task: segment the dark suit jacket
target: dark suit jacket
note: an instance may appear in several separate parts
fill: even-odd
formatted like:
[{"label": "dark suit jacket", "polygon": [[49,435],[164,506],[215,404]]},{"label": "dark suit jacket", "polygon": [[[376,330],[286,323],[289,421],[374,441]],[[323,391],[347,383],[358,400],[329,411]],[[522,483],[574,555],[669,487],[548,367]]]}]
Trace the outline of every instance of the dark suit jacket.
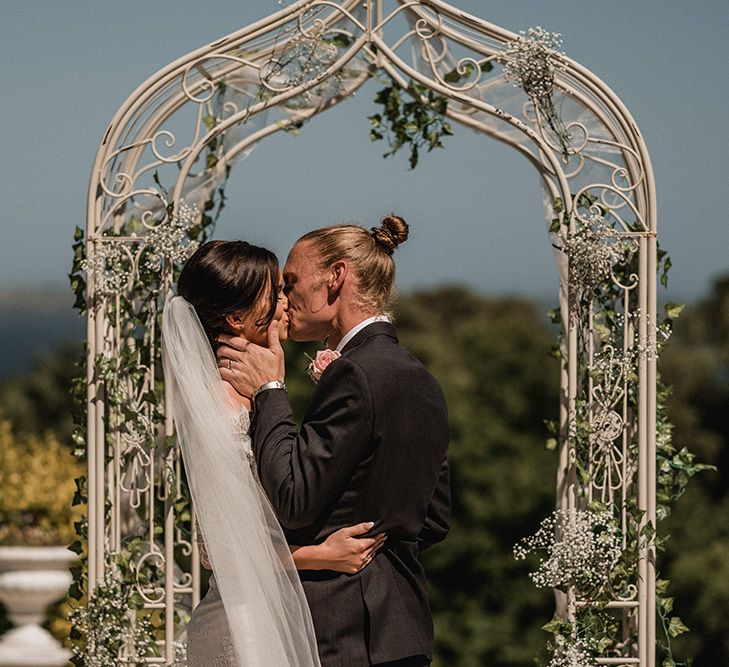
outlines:
[{"label": "dark suit jacket", "polygon": [[342,357],[328,365],[315,389],[300,430],[296,425],[284,390],[267,390],[256,398],[252,426],[252,438],[261,481],[292,545],[318,544],[340,528],[367,521],[375,521],[371,536],[385,530],[389,540],[371,563],[357,575],[312,571],[300,573],[312,613],[323,666],[347,667],[391,661],[415,655],[432,656],[433,627],[419,551],[443,539],[448,531],[450,500],[447,454],[449,431],[446,403],[436,379],[406,350],[399,346],[393,325],[381,321],[364,327],[343,349]]}]

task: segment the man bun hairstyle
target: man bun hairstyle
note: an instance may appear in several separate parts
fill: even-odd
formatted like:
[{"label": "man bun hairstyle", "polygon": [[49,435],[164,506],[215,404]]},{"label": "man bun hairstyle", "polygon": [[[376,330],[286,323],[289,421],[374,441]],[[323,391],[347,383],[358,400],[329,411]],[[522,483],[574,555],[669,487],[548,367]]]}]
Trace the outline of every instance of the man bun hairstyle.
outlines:
[{"label": "man bun hairstyle", "polygon": [[383,218],[380,226],[368,230],[361,226],[352,224],[338,225],[317,229],[302,236],[299,241],[306,241],[312,244],[318,256],[320,269],[326,269],[339,260],[347,261],[353,272],[358,284],[357,296],[358,304],[364,311],[375,315],[384,313],[390,308],[393,298],[393,291],[395,275],[395,265],[392,256],[395,249],[409,237],[409,226],[402,217],[391,214]]},{"label": "man bun hairstyle", "polygon": [[393,213],[384,217],[380,226],[371,228],[371,234],[377,244],[381,246],[388,254],[392,255],[394,251],[399,245],[407,240],[409,233],[409,227],[403,218]]}]

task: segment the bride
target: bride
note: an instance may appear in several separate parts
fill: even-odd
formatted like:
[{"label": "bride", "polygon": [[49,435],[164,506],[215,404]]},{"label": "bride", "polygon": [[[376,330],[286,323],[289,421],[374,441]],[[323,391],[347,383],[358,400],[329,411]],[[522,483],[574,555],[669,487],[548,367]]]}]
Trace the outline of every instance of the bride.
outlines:
[{"label": "bride", "polygon": [[167,299],[163,316],[163,362],[170,409],[179,438],[188,479],[199,522],[201,561],[213,571],[207,594],[193,612],[187,632],[187,664],[191,667],[239,666],[302,667],[320,665],[310,613],[296,570],[331,570],[353,574],[364,567],[384,541],[384,536],[357,539],[373,525],[366,523],[338,530],[317,546],[288,546],[274,513],[260,485],[248,435],[250,402],[219,376],[213,350],[220,333],[242,333],[253,343],[264,344],[270,327],[278,327],[281,339],[287,336],[286,298],[277,259],[271,251],[240,241],[211,241],[201,246],[184,266],[178,281],[178,296]]}]

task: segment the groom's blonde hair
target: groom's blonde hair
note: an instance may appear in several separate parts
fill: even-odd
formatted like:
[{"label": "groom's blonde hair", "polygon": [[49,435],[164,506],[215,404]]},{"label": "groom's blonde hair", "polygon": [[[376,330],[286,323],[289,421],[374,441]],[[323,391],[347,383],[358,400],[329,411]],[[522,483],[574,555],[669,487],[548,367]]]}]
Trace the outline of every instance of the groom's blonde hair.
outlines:
[{"label": "groom's blonde hair", "polygon": [[311,242],[319,257],[319,265],[323,270],[340,260],[347,261],[353,269],[358,285],[358,303],[366,313],[379,314],[387,311],[392,301],[395,272],[395,264],[392,256],[395,249],[409,237],[409,227],[403,218],[392,214],[383,218],[381,225],[368,231],[362,226],[350,224],[333,226],[317,229],[302,236],[299,240]]}]

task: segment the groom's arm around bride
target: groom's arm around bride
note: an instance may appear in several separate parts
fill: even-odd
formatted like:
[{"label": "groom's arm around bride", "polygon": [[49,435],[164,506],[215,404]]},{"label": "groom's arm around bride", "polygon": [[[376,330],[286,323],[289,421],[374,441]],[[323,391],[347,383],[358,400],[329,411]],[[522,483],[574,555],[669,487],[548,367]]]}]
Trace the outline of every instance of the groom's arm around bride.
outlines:
[{"label": "groom's arm around bride", "polygon": [[327,337],[341,354],[321,373],[300,428],[296,426],[286,394],[274,381],[282,379],[280,347],[273,331],[268,350],[232,339],[221,350],[221,368],[242,393],[265,387],[254,398],[252,438],[262,484],[292,544],[317,544],[342,527],[372,520],[371,536],[386,531],[388,540],[369,565],[354,576],[322,571],[300,573],[314,621],[322,664],[326,667],[379,664],[427,665],[432,657],[433,627],[419,551],[443,539],[447,533],[450,494],[446,454],[449,438],[447,411],[440,385],[418,360],[399,344],[393,324],[383,316],[395,276],[391,250],[408,235],[403,220],[392,216],[371,234],[359,227],[345,226],[317,230],[303,237],[292,249],[283,274],[289,286],[288,307],[290,334],[296,341]]}]

